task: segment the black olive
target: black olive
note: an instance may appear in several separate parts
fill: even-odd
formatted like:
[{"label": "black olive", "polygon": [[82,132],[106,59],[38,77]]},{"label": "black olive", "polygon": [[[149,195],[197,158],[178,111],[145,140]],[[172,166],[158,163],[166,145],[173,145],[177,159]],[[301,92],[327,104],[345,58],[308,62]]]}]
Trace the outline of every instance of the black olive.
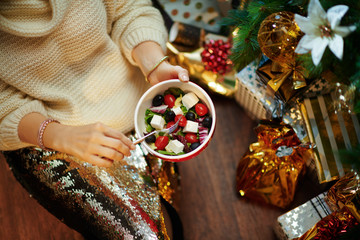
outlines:
[{"label": "black olive", "polygon": [[176,114],[171,110],[169,111],[167,111],[165,115],[165,121],[168,122],[174,121]]},{"label": "black olive", "polygon": [[187,120],[195,121],[196,117],[195,113],[188,111],[190,112],[187,112],[185,116]]},{"label": "black olive", "polygon": [[159,94],[160,95],[157,95],[153,98],[152,103],[153,106],[159,106],[163,104],[164,98],[163,96]]},{"label": "black olive", "polygon": [[194,142],[196,143],[192,143],[190,146],[191,149],[194,150],[201,145],[200,144],[199,142]]},{"label": "black olive", "polygon": [[153,143],[157,140],[156,139],[155,135],[153,135],[146,137],[145,140],[147,143]]},{"label": "black olive", "polygon": [[202,122],[202,125],[205,127],[210,128],[212,124],[212,118],[208,116],[204,118]]}]

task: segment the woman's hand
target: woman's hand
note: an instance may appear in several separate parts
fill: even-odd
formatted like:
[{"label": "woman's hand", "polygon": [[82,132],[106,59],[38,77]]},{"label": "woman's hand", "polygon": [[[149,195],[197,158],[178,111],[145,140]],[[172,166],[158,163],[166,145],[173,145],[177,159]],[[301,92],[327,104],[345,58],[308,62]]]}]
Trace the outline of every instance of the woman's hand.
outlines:
[{"label": "woman's hand", "polygon": [[187,70],[179,66],[175,66],[166,61],[161,62],[155,69],[153,69],[159,62],[164,56],[164,54],[160,46],[156,43],[151,41],[147,41],[142,43],[135,47],[132,53],[133,58],[139,66],[145,77],[147,77],[151,85],[154,85],[159,82],[171,79],[178,79],[185,82],[189,81],[189,75]]},{"label": "woman's hand", "polygon": [[122,160],[126,156],[131,156],[130,150],[134,150],[135,146],[130,139],[129,139],[122,133],[101,123],[92,124],[83,126],[67,126],[56,124],[49,125],[44,134],[44,145],[59,151],[67,153],[77,157],[82,160],[98,166],[108,167],[112,165],[113,161]]},{"label": "woman's hand", "polygon": [[[126,156],[130,156],[130,150],[135,149],[135,145],[122,133],[101,123],[97,123],[83,126],[69,126],[53,122],[48,124],[43,135],[43,143],[45,147],[69,154],[77,157],[82,160],[98,166],[108,167],[112,165],[113,161],[121,160]],[[18,128],[19,137],[21,141],[36,145],[37,145],[38,131],[41,124],[47,118],[39,113],[28,113],[20,122]]]},{"label": "woman's hand", "polygon": [[148,80],[152,86],[159,82],[171,79],[178,79],[185,82],[189,81],[189,77],[188,72],[187,70],[179,66],[176,66],[172,65],[166,61],[164,61],[153,71],[148,76]]}]

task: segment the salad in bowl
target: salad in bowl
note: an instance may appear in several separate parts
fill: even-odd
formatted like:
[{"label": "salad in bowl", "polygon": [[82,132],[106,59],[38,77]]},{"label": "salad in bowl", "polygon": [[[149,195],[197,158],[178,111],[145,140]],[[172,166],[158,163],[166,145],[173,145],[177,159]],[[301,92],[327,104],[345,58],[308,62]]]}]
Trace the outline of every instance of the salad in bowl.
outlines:
[{"label": "salad in bowl", "polygon": [[157,84],[148,89],[138,102],[135,113],[135,130],[138,136],[141,137],[155,130],[159,130],[168,128],[178,122],[177,128],[171,133],[161,132],[147,137],[143,143],[144,147],[152,154],[162,159],[170,161],[185,161],[197,156],[200,152],[206,148],[213,135],[215,129],[216,119],[215,109],[212,101],[208,94],[197,84],[190,82],[182,82],[178,80],[169,80]]}]

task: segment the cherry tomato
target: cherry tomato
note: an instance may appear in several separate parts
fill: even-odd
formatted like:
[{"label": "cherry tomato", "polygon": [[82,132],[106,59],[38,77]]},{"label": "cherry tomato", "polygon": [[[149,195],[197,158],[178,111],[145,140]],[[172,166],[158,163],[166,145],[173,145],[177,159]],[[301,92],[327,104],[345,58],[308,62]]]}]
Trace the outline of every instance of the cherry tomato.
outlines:
[{"label": "cherry tomato", "polygon": [[161,136],[157,137],[157,138],[155,142],[155,145],[158,151],[159,150],[164,150],[167,145],[169,141],[169,140],[168,136]]},{"label": "cherry tomato", "polygon": [[206,107],[207,106],[201,103],[197,103],[195,106],[195,110],[196,112],[199,116],[203,116],[207,114],[208,112],[208,108]]},{"label": "cherry tomato", "polygon": [[193,133],[187,133],[185,136],[186,141],[190,143],[194,143],[199,141],[198,137],[197,139],[197,134]]},{"label": "cherry tomato", "polygon": [[180,114],[176,115],[174,122],[175,120],[175,124],[178,120],[180,117],[179,126],[184,127],[186,126],[187,122],[187,120],[184,115]]},{"label": "cherry tomato", "polygon": [[174,96],[171,94],[166,94],[164,97],[164,102],[167,106],[168,105],[169,108],[172,108],[174,105],[176,100],[175,96]]},{"label": "cherry tomato", "polygon": [[[166,128],[168,128],[174,125],[175,123],[175,121],[171,121],[166,124]],[[179,128],[178,126],[174,131],[175,132],[177,132]]]}]

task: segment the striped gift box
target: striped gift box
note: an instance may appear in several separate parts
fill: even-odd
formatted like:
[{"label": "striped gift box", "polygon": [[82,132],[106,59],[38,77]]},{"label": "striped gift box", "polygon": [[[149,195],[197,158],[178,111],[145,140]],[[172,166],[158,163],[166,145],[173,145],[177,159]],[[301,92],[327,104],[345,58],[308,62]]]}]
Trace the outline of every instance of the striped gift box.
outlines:
[{"label": "striped gift box", "polygon": [[312,144],[315,145],[313,157],[317,172],[319,182],[322,183],[334,180],[345,175],[345,173],[351,170],[351,166],[341,161],[338,151],[342,149],[346,149],[349,150],[360,142],[360,127],[358,117],[354,114],[347,111],[335,111],[333,104],[336,100],[333,94],[327,94],[311,98],[305,98],[301,104],[301,110],[306,127],[307,133]]},{"label": "striped gift box", "polygon": [[288,240],[295,239],[302,236],[306,232],[311,228],[319,221],[330,214],[331,214],[331,210],[325,201],[326,193],[322,193],[317,196],[313,198],[305,203],[282,215],[278,217],[277,221],[275,225],[274,230],[279,240]]}]

